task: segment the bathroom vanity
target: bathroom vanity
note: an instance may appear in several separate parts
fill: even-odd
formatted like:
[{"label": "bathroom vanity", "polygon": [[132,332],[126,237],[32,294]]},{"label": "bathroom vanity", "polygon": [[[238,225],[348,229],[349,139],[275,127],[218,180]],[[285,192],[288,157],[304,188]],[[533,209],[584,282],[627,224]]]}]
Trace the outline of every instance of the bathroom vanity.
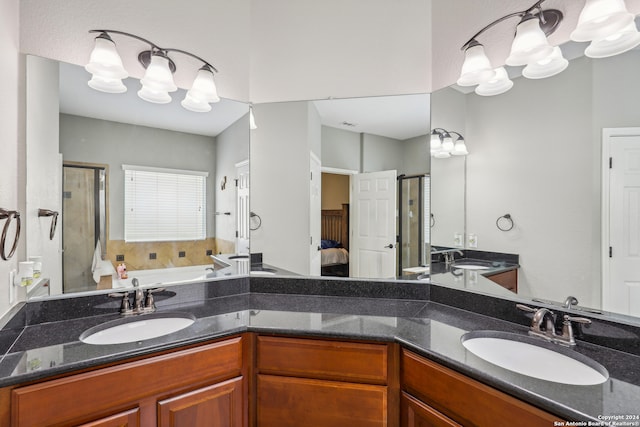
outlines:
[{"label": "bathroom vanity", "polygon": [[[188,312],[197,318],[192,325],[174,333],[147,340],[107,345],[88,345],[78,339],[85,329],[119,318],[117,301],[104,295],[26,303],[1,332],[4,357],[0,363],[0,425],[168,426],[197,425],[264,426],[329,425],[333,426],[508,425],[552,425],[555,420],[598,420],[598,416],[638,412],[640,378],[627,367],[640,365],[636,341],[629,341],[629,353],[579,340],[575,351],[604,364],[611,377],[602,385],[578,386],[539,380],[492,365],[466,351],[459,340],[467,331],[496,330],[526,335],[529,318],[510,301],[476,295],[485,313],[468,311],[469,293],[418,282],[393,283],[271,277],[243,277],[170,287],[171,297],[157,298],[158,312]],[[631,334],[639,328],[615,325]],[[487,316],[489,306],[497,316]]]}]

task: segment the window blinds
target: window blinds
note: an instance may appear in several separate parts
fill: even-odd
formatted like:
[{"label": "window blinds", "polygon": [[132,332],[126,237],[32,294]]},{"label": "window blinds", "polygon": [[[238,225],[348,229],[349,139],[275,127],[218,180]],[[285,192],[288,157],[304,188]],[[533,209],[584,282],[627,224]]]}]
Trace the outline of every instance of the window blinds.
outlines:
[{"label": "window blinds", "polygon": [[209,173],[203,172],[176,170],[123,165],[125,176],[125,197],[124,206],[125,242],[136,242],[202,240],[206,238],[206,179]]}]

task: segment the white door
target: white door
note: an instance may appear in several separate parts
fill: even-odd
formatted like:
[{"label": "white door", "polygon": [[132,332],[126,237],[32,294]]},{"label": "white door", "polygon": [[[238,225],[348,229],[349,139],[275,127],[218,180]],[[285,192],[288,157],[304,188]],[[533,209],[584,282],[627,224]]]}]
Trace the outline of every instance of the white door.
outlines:
[{"label": "white door", "polygon": [[385,171],[353,175],[351,179],[351,207],[350,219],[351,229],[350,252],[350,276],[365,278],[390,278],[395,276],[396,264],[396,209],[397,191],[396,180],[397,174],[396,170]]},{"label": "white door", "polygon": [[249,203],[249,185],[250,181],[249,166],[249,160],[236,164],[236,210],[237,214],[236,227],[236,253],[241,254],[249,254],[250,250],[250,235],[249,216],[250,212]]},{"label": "white door", "polygon": [[310,269],[309,274],[312,276],[321,276],[321,254],[320,250],[321,240],[321,161],[312,151],[310,154]]},{"label": "white door", "polygon": [[611,160],[609,174],[609,244],[610,248],[608,262],[609,279],[604,288],[603,297],[603,310],[635,316],[640,316],[640,134],[625,136],[609,137],[609,151]]}]

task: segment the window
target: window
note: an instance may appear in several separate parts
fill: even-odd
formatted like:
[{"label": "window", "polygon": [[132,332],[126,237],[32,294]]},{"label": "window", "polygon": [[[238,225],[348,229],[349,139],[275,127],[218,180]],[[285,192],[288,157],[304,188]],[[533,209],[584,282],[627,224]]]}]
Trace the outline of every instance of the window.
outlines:
[{"label": "window", "polygon": [[130,242],[202,240],[206,237],[206,184],[207,172],[190,171],[123,165],[125,175],[124,228],[125,241]]}]

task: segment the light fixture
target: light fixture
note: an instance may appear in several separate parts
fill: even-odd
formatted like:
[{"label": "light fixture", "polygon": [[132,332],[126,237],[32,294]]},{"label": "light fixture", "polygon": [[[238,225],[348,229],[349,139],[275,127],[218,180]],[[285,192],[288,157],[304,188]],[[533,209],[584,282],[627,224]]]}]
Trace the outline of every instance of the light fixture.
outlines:
[{"label": "light fixture", "polygon": [[518,66],[525,65],[543,59],[552,53],[553,47],[549,45],[545,34],[541,28],[539,16],[531,13],[526,13],[517,26],[516,30],[516,34],[512,44],[510,55],[506,59],[506,64],[512,66]]},{"label": "light fixture", "polygon": [[[465,155],[469,154],[463,137],[460,133],[453,131],[448,131],[442,128],[434,128],[431,133],[430,140],[430,154],[436,158],[447,158],[453,155]],[[451,135],[453,134],[457,136],[455,143]]]},{"label": "light fixture", "polygon": [[496,95],[501,94],[509,90],[513,87],[513,81],[510,80],[506,70],[504,67],[500,67],[495,70],[495,77],[492,79],[477,86],[475,91],[478,95],[485,96],[492,96]]},{"label": "light fixture", "polygon": [[580,14],[576,28],[571,32],[570,36],[571,40],[581,42],[603,39],[617,33],[633,21],[634,16],[627,11],[624,0],[587,0]]},{"label": "light fixture", "polygon": [[616,33],[604,38],[592,41],[589,46],[585,49],[585,56],[592,58],[603,58],[617,55],[628,51],[640,45],[640,34],[635,23],[633,21]]},{"label": "light fixture", "polygon": [[[483,46],[478,43],[477,38],[489,29],[502,22],[511,18],[519,17],[520,20],[516,27],[515,36],[512,43],[510,52],[506,60],[506,64],[512,66],[532,65],[551,58],[556,49],[548,43],[547,37],[554,32],[563,19],[563,15],[561,11],[554,9],[542,10],[542,4],[546,0],[540,0],[526,10],[511,13],[500,18],[487,25],[471,37],[461,48],[465,53],[465,62],[461,76],[457,83],[460,85],[464,73],[468,50],[473,46]],[[504,66],[493,69],[493,75],[483,79],[479,79],[474,82],[478,85],[476,93],[483,96],[491,96],[500,94],[509,90],[513,85]]]},{"label": "light fixture", "polygon": [[459,79],[457,80],[457,84],[461,86],[473,86],[490,79],[495,75],[494,71],[484,51],[484,47],[474,39],[472,39],[467,44],[465,50],[465,58]]},{"label": "light fixture", "polygon": [[121,93],[128,90],[121,80],[128,76],[110,34],[117,34],[133,38],[149,45],[150,48],[139,53],[138,60],[146,70],[144,76],[140,81],[142,86],[138,93],[140,98],[149,102],[161,104],[172,102],[169,93],[178,89],[173,79],[173,74],[176,69],[175,61],[167,55],[171,53],[178,53],[189,56],[203,63],[202,67],[198,70],[193,83],[181,104],[185,109],[196,112],[207,112],[211,110],[211,104],[220,100],[214,81],[214,73],[219,71],[205,60],[193,54],[183,50],[171,48],[163,48],[143,38],[129,33],[113,30],[90,30],[89,33],[99,33],[95,40],[95,46],[90,56],[90,60],[85,69],[93,75],[88,84],[92,88],[103,92],[114,93]]},{"label": "light fixture", "polygon": [[550,77],[559,73],[568,67],[568,60],[563,57],[561,49],[557,46],[553,48],[553,49],[551,54],[541,60],[530,63],[522,71],[523,76],[530,79],[540,79]]}]

